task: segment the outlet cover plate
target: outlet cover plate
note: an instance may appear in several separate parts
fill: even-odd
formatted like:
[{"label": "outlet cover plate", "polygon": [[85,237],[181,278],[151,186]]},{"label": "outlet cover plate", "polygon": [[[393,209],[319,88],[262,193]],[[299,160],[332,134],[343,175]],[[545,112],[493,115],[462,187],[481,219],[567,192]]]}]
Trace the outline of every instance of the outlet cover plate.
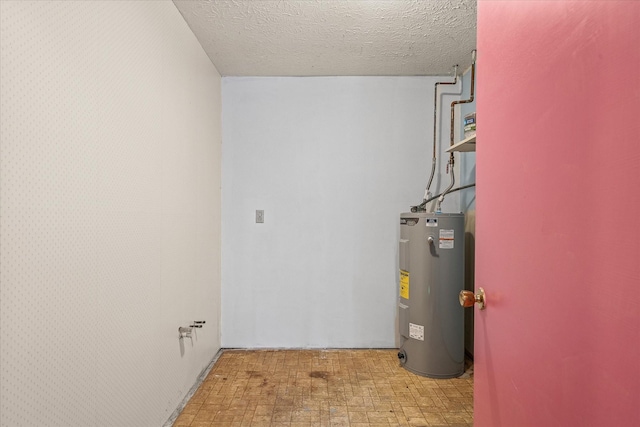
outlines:
[{"label": "outlet cover plate", "polygon": [[264,210],[256,210],[256,223],[264,223]]}]

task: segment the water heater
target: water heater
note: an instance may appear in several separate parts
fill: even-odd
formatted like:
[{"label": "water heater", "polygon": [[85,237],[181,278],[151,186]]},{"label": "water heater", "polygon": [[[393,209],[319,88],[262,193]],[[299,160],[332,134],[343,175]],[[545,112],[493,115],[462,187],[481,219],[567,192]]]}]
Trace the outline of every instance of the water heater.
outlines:
[{"label": "water heater", "polygon": [[460,376],[464,371],[464,312],[459,303],[458,296],[459,292],[464,289],[464,217],[463,213],[455,214],[418,212],[401,214],[400,222],[401,234],[399,249],[400,284],[399,289],[399,324],[400,346],[398,357],[405,368],[414,373],[433,378],[450,378]]}]

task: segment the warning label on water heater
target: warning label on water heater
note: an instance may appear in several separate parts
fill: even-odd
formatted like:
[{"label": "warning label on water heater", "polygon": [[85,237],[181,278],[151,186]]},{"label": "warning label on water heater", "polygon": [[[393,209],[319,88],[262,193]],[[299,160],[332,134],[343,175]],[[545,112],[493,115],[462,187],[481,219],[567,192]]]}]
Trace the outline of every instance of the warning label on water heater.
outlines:
[{"label": "warning label on water heater", "polygon": [[424,326],[411,323],[409,323],[409,337],[417,340],[424,341]]},{"label": "warning label on water heater", "polygon": [[454,230],[450,230],[440,229],[439,232],[439,248],[442,249],[453,249],[454,247]]},{"label": "warning label on water heater", "polygon": [[405,299],[409,299],[409,272],[408,272],[404,270],[400,270],[400,296]]}]

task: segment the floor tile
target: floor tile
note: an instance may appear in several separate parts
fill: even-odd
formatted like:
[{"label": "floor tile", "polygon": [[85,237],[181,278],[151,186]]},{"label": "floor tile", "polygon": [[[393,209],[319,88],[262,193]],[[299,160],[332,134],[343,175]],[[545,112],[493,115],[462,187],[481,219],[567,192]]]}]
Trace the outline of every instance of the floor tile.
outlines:
[{"label": "floor tile", "polygon": [[225,350],[204,381],[174,423],[174,427],[256,426],[283,427],[311,427],[458,426],[471,427],[473,423],[473,371],[469,369],[463,378],[438,380],[418,376],[407,371],[397,363],[396,350]]}]

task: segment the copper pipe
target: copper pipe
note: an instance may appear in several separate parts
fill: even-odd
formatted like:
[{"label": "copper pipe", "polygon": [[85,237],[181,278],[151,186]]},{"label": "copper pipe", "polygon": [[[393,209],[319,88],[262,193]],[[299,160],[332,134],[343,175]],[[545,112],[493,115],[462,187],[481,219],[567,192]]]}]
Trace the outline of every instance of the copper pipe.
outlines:
[{"label": "copper pipe", "polygon": [[[473,102],[474,98],[475,72],[476,50],[472,50],[471,82],[470,93],[470,98],[466,100],[455,101],[451,103],[451,113],[450,136],[450,146],[454,146],[455,105],[460,104]],[[455,158],[453,150],[446,168],[450,168],[451,180],[451,184],[442,194],[438,199],[437,210],[439,212],[443,201],[448,192],[452,189],[455,181],[454,168]]]},{"label": "copper pipe", "polygon": [[[475,75],[475,70],[476,50],[473,50],[472,54],[473,60],[471,70],[471,77],[470,98],[466,100],[455,101],[451,103],[451,113],[450,142],[450,146],[454,146],[454,133],[455,119],[454,121],[455,113],[455,105],[474,102]],[[453,166],[453,153],[452,151],[450,158]]]}]

